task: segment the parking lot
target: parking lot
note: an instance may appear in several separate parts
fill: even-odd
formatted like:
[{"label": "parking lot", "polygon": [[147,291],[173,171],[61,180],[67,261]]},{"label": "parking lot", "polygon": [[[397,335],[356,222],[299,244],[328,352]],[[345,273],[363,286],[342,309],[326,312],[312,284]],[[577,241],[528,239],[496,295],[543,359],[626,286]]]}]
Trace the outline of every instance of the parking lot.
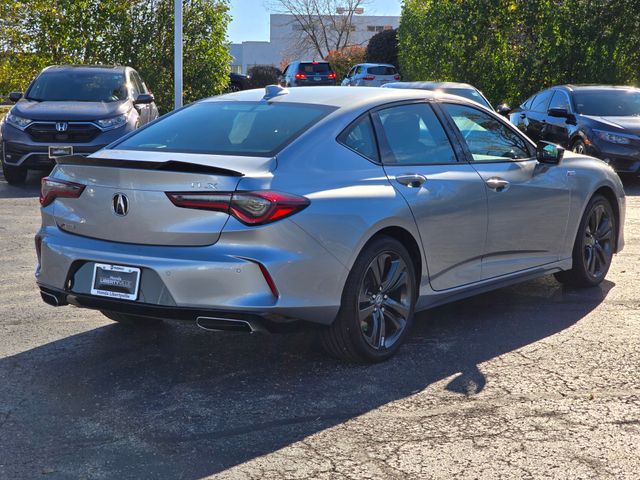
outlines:
[{"label": "parking lot", "polygon": [[32,175],[26,188],[9,187],[0,176],[0,446],[0,479],[38,478],[268,478],[458,478],[481,479],[509,478],[636,479],[640,470],[640,295],[640,180],[627,182],[626,250],[616,257],[607,280],[599,288],[577,291],[564,288],[551,277],[503,289],[420,314],[408,342],[392,361],[372,366],[348,366],[324,357],[311,335],[270,336],[209,333],[189,324],[168,324],[157,330],[132,330],[104,319],[99,313],[68,307],[56,309],[42,303],[32,275],[36,259],[32,239],[38,225],[38,178]]}]

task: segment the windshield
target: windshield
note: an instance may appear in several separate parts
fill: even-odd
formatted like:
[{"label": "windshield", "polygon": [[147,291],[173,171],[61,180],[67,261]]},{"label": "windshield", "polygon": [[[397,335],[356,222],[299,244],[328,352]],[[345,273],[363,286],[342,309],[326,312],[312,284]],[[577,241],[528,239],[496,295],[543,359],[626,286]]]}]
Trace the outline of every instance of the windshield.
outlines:
[{"label": "windshield", "polygon": [[124,73],[120,72],[94,71],[75,71],[71,69],[64,71],[54,71],[44,72],[36,78],[26,93],[25,98],[29,100],[44,101],[67,101],[90,102],[115,102],[127,99],[128,93]]},{"label": "windshield", "polygon": [[485,99],[477,90],[468,88],[444,88],[440,90],[445,93],[462,97],[476,102],[490,109],[492,109],[491,105]]},{"label": "windshield", "polygon": [[304,104],[255,102],[216,102],[196,103],[164,118],[132,135],[114,147],[119,149],[236,155],[259,156],[272,156],[284,146],[331,111],[331,107]]},{"label": "windshield", "polygon": [[585,115],[602,116],[640,116],[640,90],[625,89],[615,90],[576,90],[574,93],[574,99],[577,113]]}]

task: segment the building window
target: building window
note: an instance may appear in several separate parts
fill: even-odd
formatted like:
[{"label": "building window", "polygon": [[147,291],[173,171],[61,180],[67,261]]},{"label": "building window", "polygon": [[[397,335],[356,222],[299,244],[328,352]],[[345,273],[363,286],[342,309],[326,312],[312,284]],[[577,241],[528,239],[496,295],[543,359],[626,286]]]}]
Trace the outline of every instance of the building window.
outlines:
[{"label": "building window", "polygon": [[384,26],[379,25],[373,26],[369,25],[368,27],[367,25],[367,31],[370,32],[377,32],[375,33],[381,32],[386,29],[388,29]]},{"label": "building window", "polygon": [[233,73],[242,74],[242,65],[231,65],[230,70]]}]

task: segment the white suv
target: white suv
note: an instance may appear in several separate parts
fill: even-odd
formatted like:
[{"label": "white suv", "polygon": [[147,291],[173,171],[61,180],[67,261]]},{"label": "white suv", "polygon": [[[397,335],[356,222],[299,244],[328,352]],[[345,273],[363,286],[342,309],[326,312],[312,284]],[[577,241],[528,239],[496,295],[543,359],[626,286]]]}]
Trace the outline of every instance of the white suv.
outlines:
[{"label": "white suv", "polygon": [[379,64],[366,63],[355,65],[351,69],[341,83],[342,86],[369,86],[378,87],[390,82],[399,81],[401,78],[394,66],[390,64]]}]

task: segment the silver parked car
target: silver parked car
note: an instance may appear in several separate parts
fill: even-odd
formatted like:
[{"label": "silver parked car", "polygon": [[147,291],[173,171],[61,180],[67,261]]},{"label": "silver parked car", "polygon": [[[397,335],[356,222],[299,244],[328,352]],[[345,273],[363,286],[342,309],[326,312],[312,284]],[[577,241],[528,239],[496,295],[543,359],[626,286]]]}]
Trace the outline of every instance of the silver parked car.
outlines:
[{"label": "silver parked car", "polygon": [[366,63],[353,66],[349,71],[341,83],[342,86],[362,86],[379,87],[391,82],[398,82],[401,78],[394,66],[390,64],[381,64]]},{"label": "silver parked car", "polygon": [[420,81],[416,82],[396,82],[384,84],[384,88],[411,89],[416,89],[427,90],[454,95],[460,96],[476,102],[492,110],[494,109],[482,92],[470,84],[454,82],[443,82]]},{"label": "silver parked car", "polygon": [[578,286],[597,286],[606,276],[614,253],[622,250],[625,200],[620,178],[604,162],[548,144],[535,145],[512,125],[493,112],[463,98],[416,90],[325,87],[289,90],[274,86],[206,99],[169,114],[87,158],[63,157],[41,187],[42,226],[36,237],[38,260],[36,276],[44,301],[55,306],[70,304],[99,310],[112,319],[133,325],[179,318],[213,330],[277,331],[315,323],[327,351],[342,359],[377,362],[391,356],[405,340],[416,311],[553,272],[559,281]]}]

